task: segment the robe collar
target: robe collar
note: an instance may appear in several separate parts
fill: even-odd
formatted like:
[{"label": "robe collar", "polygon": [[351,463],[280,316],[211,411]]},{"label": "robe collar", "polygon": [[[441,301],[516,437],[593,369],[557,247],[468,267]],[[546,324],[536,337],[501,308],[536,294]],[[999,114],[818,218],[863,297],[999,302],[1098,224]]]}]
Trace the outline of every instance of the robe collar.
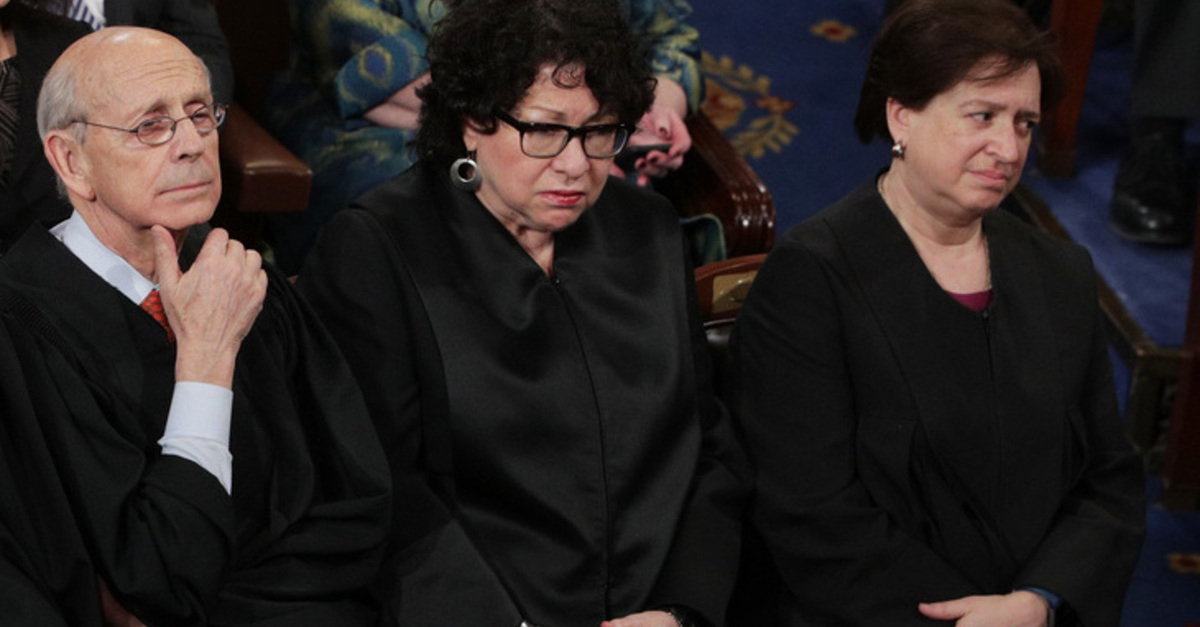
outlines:
[{"label": "robe collar", "polygon": [[[1064,439],[1066,405],[1061,363],[1050,311],[1052,295],[1043,269],[1038,267],[1032,234],[1023,229],[1017,218],[997,209],[983,218],[983,228],[989,240],[993,293],[991,304],[979,314],[959,304],[938,285],[895,216],[884,203],[873,182],[859,188],[825,218],[861,287],[872,315],[882,330],[909,393],[915,416],[943,467],[966,469],[957,480],[961,482],[977,471],[990,475],[981,506],[994,513],[1001,512],[1027,490],[1037,490],[1036,477],[1058,476],[1061,456],[1045,453],[1044,448],[1057,448]],[[979,360],[974,349],[984,350],[989,359]]]}]

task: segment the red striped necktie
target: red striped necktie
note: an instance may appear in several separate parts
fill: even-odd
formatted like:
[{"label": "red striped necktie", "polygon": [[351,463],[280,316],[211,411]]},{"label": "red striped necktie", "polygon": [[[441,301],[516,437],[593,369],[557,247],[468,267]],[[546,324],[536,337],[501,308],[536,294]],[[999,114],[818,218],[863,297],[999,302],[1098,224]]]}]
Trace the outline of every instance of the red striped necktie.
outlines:
[{"label": "red striped necktie", "polygon": [[170,327],[161,298],[159,291],[154,288],[145,298],[141,303],[141,308],[148,313],[163,327],[167,334],[168,341],[173,344],[175,340],[174,334]]}]

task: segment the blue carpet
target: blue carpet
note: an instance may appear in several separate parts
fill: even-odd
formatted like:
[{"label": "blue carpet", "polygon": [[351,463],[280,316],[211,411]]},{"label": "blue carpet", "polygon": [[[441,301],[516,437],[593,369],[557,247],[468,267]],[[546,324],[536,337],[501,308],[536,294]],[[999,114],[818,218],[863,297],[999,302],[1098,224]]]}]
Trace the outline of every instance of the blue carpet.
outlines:
[{"label": "blue carpet", "polygon": [[1121,627],[1200,627],[1200,512],[1169,512],[1156,503],[1161,485],[1153,479],[1148,482],[1149,505],[1146,519],[1147,533],[1141,557],[1128,590]]},{"label": "blue carpet", "polygon": [[[708,89],[705,110],[748,158],[775,198],[779,233],[813,215],[888,164],[888,147],[881,142],[863,147],[855,138],[852,122],[870,43],[882,20],[884,0],[763,0],[752,3],[696,1],[692,22],[701,32]],[[1098,270],[1151,339],[1163,346],[1179,346],[1182,341],[1191,268],[1191,249],[1160,250],[1127,244],[1110,233],[1105,222],[1117,162],[1128,135],[1130,44],[1127,32],[1111,29],[1101,32],[1092,66],[1078,144],[1077,175],[1070,179],[1050,179],[1039,174],[1033,157],[1023,179],[1040,195],[1072,237],[1092,251]],[[1159,481],[1150,477],[1146,543],[1128,594],[1122,627],[1200,627],[1200,513],[1169,512],[1158,506]],[[1124,403],[1129,374],[1123,363],[1114,362],[1120,400]],[[1190,156],[1200,158],[1200,134],[1193,127],[1188,137]]]}]

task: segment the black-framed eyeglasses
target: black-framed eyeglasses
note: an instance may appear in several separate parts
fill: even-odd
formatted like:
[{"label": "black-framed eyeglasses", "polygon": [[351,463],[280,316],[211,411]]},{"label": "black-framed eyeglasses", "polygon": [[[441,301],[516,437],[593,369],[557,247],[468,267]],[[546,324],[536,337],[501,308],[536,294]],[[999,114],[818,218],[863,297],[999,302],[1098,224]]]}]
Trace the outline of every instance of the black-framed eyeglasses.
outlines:
[{"label": "black-framed eyeglasses", "polygon": [[495,116],[517,130],[520,136],[520,145],[523,153],[533,158],[553,158],[563,151],[572,138],[579,135],[585,155],[591,158],[602,159],[614,157],[623,149],[630,135],[630,126],[622,124],[609,124],[591,125],[576,127],[551,123],[533,123],[521,121],[502,111],[496,110]]},{"label": "black-framed eyeglasses", "polygon": [[169,142],[174,136],[178,123],[189,118],[200,135],[205,135],[220,127],[225,122],[228,106],[218,103],[212,103],[198,108],[189,114],[177,119],[166,116],[147,119],[132,128],[125,128],[90,122],[85,120],[77,120],[78,123],[134,134],[141,143],[150,146],[156,146]]}]

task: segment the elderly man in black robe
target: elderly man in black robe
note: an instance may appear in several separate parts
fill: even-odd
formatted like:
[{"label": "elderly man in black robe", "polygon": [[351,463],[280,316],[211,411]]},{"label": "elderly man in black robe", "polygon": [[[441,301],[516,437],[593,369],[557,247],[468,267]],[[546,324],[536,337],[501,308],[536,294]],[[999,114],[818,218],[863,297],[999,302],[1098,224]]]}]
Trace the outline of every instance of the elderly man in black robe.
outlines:
[{"label": "elderly man in black robe", "polygon": [[216,129],[224,119],[224,106],[213,102],[205,65],[177,40],[154,30],[113,27],[85,37],[67,49],[48,74],[39,99],[38,122],[46,154],[75,210],[71,217],[50,230],[34,226],[0,262],[0,314],[26,392],[7,389],[0,412],[22,426],[29,446],[46,450],[42,471],[27,481],[68,503],[92,569],[103,607],[146,625],[286,625],[290,627],[376,624],[377,612],[371,591],[391,512],[387,465],[355,382],[337,350],[283,277],[217,228],[201,239],[193,227],[207,222],[221,193]]}]

